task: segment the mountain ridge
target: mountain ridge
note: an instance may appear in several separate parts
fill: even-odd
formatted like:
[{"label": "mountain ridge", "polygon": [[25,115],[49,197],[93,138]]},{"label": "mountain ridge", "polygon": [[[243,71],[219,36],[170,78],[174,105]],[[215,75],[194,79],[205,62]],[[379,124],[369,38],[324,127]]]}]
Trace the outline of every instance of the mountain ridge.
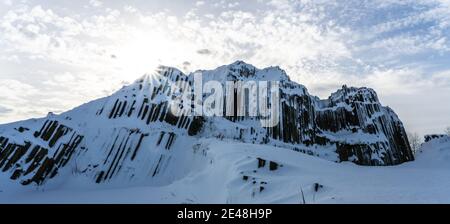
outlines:
[{"label": "mountain ridge", "polygon": [[[10,174],[10,178],[26,185],[33,183],[40,185],[68,170],[87,177],[97,183],[114,182],[119,184],[131,182],[135,183],[148,182],[157,185],[163,185],[177,180],[192,170],[191,163],[198,159],[196,153],[203,147],[196,141],[201,138],[225,139],[252,144],[264,144],[287,148],[300,153],[304,153],[337,162],[350,161],[362,165],[394,165],[414,160],[403,125],[391,108],[381,106],[375,91],[369,88],[357,88],[344,86],[331,95],[328,99],[322,100],[309,94],[306,87],[290,80],[287,74],[279,67],[259,69],[242,61],[238,61],[230,65],[207,71],[201,70],[203,81],[215,80],[221,82],[243,80],[280,80],[280,123],[274,127],[262,127],[257,117],[231,115],[222,117],[188,116],[177,117],[170,113],[169,106],[175,94],[172,90],[173,83],[180,80],[193,82],[193,73],[186,75],[176,68],[161,66],[155,73],[145,75],[133,83],[106,97],[95,100],[58,115],[53,114],[41,119],[34,119],[0,126],[0,171]],[[223,108],[234,106],[226,103]],[[235,98],[239,97],[239,93],[235,91]]]}]

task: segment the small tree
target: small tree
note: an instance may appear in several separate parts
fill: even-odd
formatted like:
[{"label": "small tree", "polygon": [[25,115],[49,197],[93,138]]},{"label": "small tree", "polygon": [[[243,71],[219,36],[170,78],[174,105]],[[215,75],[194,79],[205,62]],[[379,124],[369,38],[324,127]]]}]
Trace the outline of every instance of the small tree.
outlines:
[{"label": "small tree", "polygon": [[450,127],[447,127],[445,131],[446,134],[450,136]]},{"label": "small tree", "polygon": [[421,141],[421,140],[418,134],[416,133],[408,133],[408,137],[410,145],[411,148],[414,154],[420,149]]}]

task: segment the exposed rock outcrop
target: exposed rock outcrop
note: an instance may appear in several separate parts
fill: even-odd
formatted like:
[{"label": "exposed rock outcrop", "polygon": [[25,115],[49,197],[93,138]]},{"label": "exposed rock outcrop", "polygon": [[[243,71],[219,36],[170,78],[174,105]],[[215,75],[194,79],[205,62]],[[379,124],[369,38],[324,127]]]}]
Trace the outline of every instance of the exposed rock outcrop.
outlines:
[{"label": "exposed rock outcrop", "polygon": [[[257,144],[269,144],[289,148],[298,152],[321,157],[335,161],[350,161],[362,165],[393,165],[414,159],[402,123],[392,109],[381,105],[375,92],[368,88],[356,88],[344,86],[325,100],[310,95],[305,87],[290,80],[286,73],[278,67],[272,67],[260,70],[251,65],[240,61],[209,71],[200,71],[203,75],[203,82],[215,80],[225,85],[225,81],[279,81],[280,87],[279,124],[273,127],[263,127],[258,116],[238,116],[238,111],[245,110],[236,103],[237,99],[243,99],[244,93],[234,90],[231,98],[236,100],[231,102],[224,98],[224,109],[233,108],[234,114],[223,117],[187,116],[176,116],[168,109],[177,94],[172,85],[178,81],[194,82],[193,75],[186,75],[174,68],[162,67],[153,74],[147,75],[112,95],[86,104],[60,115],[50,114],[47,118],[26,121],[0,126],[0,171],[8,173],[13,180],[17,180],[26,185],[32,183],[41,184],[57,175],[61,169],[69,164],[75,174],[86,175],[96,183],[130,181],[143,181],[149,178],[157,179],[157,183],[172,181],[177,178],[168,164],[177,163],[183,170],[183,164],[188,163],[193,150],[193,143],[198,137],[228,139]],[[268,161],[270,170],[278,169],[278,163]]]}]

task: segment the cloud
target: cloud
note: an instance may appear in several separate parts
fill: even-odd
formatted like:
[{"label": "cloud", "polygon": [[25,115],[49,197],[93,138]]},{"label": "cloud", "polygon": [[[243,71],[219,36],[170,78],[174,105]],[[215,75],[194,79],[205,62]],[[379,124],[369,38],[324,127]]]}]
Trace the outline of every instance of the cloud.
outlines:
[{"label": "cloud", "polygon": [[12,0],[3,0],[2,3],[8,6],[11,6],[12,4]]},{"label": "cloud", "polygon": [[191,63],[187,61],[186,61],[182,63],[182,65],[181,69],[184,71],[189,71],[190,69]]},{"label": "cloud", "polygon": [[97,0],[90,0],[89,3],[91,6],[95,7],[99,7],[103,5],[103,3],[101,1]]},{"label": "cloud", "polygon": [[209,49],[201,49],[196,51],[198,52],[196,53],[203,55],[208,55],[212,53]]},{"label": "cloud", "polygon": [[0,114],[3,114],[12,112],[13,110],[7,107],[5,107],[1,105],[0,106]]},{"label": "cloud", "polygon": [[[22,83],[16,80],[10,79],[0,79],[0,83],[2,84],[2,88],[0,88],[0,95],[2,96],[0,104],[0,109],[2,116],[0,116],[0,123],[3,123],[13,121],[5,118],[19,118],[22,116],[30,116],[31,114],[36,115],[33,113],[29,113],[35,108],[27,102],[33,101],[32,100],[33,95],[37,93],[37,90],[33,86]],[[10,113],[14,110],[14,114]]]},{"label": "cloud", "polygon": [[197,1],[195,4],[197,7],[202,6],[206,3],[203,1]]},{"label": "cloud", "polygon": [[135,7],[128,5],[127,4],[124,8],[124,10],[125,12],[134,13],[138,11]]},{"label": "cloud", "polygon": [[239,6],[241,4],[238,2],[233,2],[228,4],[228,8],[234,8]]},{"label": "cloud", "polygon": [[[450,57],[449,30],[450,12],[448,2],[428,0],[414,1],[390,1],[385,0],[367,1],[352,0],[344,1],[297,1],[285,0],[229,2],[218,0],[211,3],[212,9],[202,1],[181,5],[193,8],[180,12],[174,9],[158,8],[150,3],[118,4],[90,0],[90,7],[97,8],[88,12],[82,7],[51,6],[47,4],[11,7],[0,18],[0,67],[1,93],[8,91],[7,98],[0,98],[0,104],[14,110],[15,116],[1,116],[5,120],[37,116],[50,111],[62,111],[95,98],[106,95],[119,87],[122,81],[130,82],[155,66],[161,64],[179,67],[187,72],[199,69],[210,69],[239,59],[263,67],[278,65],[287,71],[292,79],[307,86],[311,93],[325,97],[344,84],[373,87],[378,91],[381,98],[405,115],[405,121],[412,124],[415,118],[408,111],[415,107],[423,107],[422,102],[412,102],[408,105],[400,104],[411,98],[421,98],[425,90],[430,95],[437,96],[450,87],[448,58]],[[414,128],[430,130],[439,126],[437,122],[430,121],[428,126]],[[15,88],[2,88],[10,84]],[[22,104],[30,105],[23,109]],[[428,99],[428,106],[433,107]]]}]

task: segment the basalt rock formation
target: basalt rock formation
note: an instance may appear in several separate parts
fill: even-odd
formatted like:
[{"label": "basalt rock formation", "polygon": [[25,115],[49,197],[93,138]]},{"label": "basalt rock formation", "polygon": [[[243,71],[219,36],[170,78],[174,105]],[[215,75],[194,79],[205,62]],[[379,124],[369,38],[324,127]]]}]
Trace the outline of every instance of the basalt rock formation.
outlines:
[{"label": "basalt rock formation", "polygon": [[[157,186],[176,180],[191,161],[195,159],[192,154],[208,152],[195,142],[199,138],[214,138],[258,144],[269,144],[287,148],[338,162],[349,161],[362,165],[394,165],[414,159],[403,125],[392,109],[381,105],[375,92],[368,88],[344,87],[323,100],[309,94],[305,87],[290,80],[286,73],[278,67],[258,69],[241,61],[209,71],[197,71],[203,74],[203,83],[213,79],[223,84],[227,81],[279,81],[280,109],[279,124],[273,127],[262,127],[259,116],[238,116],[238,111],[244,109],[236,101],[231,102],[224,99],[223,109],[232,109],[235,113],[222,117],[192,116],[176,116],[168,109],[178,93],[172,88],[174,83],[178,81],[194,82],[193,74],[187,75],[174,68],[160,67],[155,73],[147,75],[110,96],[96,100],[59,115],[51,114],[45,118],[28,120],[0,126],[0,171],[25,185],[31,184],[42,185],[48,180],[60,176],[61,170],[84,176],[97,183],[151,182]],[[235,90],[233,99],[242,99],[243,93]],[[270,169],[276,169],[278,164],[269,162]]]}]

